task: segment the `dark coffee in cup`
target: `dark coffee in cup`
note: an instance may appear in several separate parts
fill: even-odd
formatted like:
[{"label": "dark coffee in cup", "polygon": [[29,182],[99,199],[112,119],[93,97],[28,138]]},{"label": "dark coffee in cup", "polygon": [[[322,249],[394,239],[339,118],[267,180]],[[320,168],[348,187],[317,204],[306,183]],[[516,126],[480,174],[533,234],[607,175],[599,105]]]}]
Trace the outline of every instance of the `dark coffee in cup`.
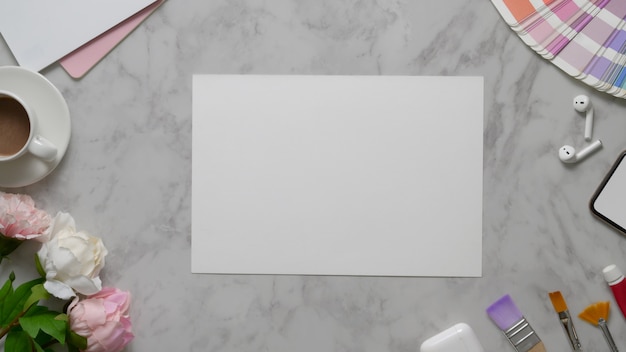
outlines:
[{"label": "dark coffee in cup", "polygon": [[39,119],[32,107],[26,104],[19,95],[7,90],[0,90],[0,164],[6,162],[11,162],[19,158],[28,153],[44,162],[51,162],[57,157],[58,149],[54,144],[44,137],[39,134]]},{"label": "dark coffee in cup", "polygon": [[0,96],[0,157],[4,157],[13,155],[19,152],[25,145],[28,141],[30,133],[30,120],[27,112],[20,102],[10,97],[4,96]]}]

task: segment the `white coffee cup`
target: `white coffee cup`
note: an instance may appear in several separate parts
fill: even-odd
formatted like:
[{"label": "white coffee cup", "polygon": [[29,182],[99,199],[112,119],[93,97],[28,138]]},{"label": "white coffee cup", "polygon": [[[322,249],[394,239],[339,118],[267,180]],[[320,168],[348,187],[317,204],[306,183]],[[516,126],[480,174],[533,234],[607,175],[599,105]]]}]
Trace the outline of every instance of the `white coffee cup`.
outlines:
[{"label": "white coffee cup", "polygon": [[56,159],[58,149],[53,143],[38,134],[38,117],[35,112],[21,97],[14,93],[6,90],[0,90],[0,163],[11,161],[29,153],[38,158],[45,161],[51,161]]}]

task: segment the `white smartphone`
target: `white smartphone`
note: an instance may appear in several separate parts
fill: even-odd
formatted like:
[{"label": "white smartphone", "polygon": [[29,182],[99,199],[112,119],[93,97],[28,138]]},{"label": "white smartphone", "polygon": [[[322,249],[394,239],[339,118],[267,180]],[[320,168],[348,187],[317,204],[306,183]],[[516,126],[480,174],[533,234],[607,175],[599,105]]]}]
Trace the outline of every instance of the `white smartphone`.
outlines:
[{"label": "white smartphone", "polygon": [[619,155],[619,156],[590,200],[590,208],[593,214],[597,217],[622,233],[626,235],[626,162],[623,161],[626,156],[626,150]]}]

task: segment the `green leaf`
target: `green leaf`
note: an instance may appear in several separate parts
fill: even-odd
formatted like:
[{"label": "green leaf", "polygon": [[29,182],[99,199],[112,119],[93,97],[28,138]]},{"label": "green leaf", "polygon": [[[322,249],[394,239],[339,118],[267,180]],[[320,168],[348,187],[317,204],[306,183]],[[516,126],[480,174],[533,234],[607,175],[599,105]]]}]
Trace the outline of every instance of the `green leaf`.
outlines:
[{"label": "green leaf", "polygon": [[46,277],[46,273],[42,265],[38,256],[38,254],[35,254],[34,257],[35,257],[35,261],[36,269],[39,274],[42,278],[44,278]]},{"label": "green leaf", "polygon": [[28,310],[32,305],[38,302],[42,299],[47,299],[51,296],[50,295],[44,287],[43,284],[37,284],[31,288],[31,294],[28,298],[24,304],[24,310]]},{"label": "green leaf", "polygon": [[14,272],[11,272],[8,279],[5,283],[0,290],[0,324],[3,328],[7,327],[10,321],[5,321],[2,317],[2,313],[5,309],[7,297],[13,294],[13,281],[15,280],[15,276]]},{"label": "green leaf", "polygon": [[68,343],[68,348],[70,351],[75,350],[73,351],[83,350],[87,349],[87,338],[80,335],[69,329],[68,330],[68,335],[67,339]]},{"label": "green leaf", "polygon": [[33,345],[32,340],[26,332],[22,331],[13,330],[6,336],[5,347],[5,351],[17,351],[24,352],[33,351]]},{"label": "green leaf", "polygon": [[0,300],[4,300],[9,293],[12,293],[13,289],[12,288],[12,284],[15,279],[15,275],[12,271],[9,276],[9,278],[5,283],[0,290]]},{"label": "green leaf", "polygon": [[21,245],[24,241],[15,238],[9,237],[4,236],[1,232],[0,235],[0,261],[11,253]]},{"label": "green leaf", "polygon": [[35,341],[33,341],[34,350],[37,352],[45,352],[45,350]]},{"label": "green leaf", "polygon": [[51,326],[54,326],[54,331],[51,329],[45,326],[41,329],[45,332],[50,335],[57,340],[62,344],[65,344],[66,340],[67,332],[70,329],[69,324],[69,317],[65,314],[57,314],[57,315],[52,322]]},{"label": "green leaf", "polygon": [[49,311],[49,308],[45,306],[41,306],[35,305],[33,307],[32,305],[24,315],[25,316],[30,316],[35,315],[42,314]]},{"label": "green leaf", "polygon": [[22,284],[16,288],[14,292],[9,294],[2,302],[2,308],[0,312],[0,325],[4,326],[8,324],[24,311],[24,305],[32,293],[32,287],[45,281],[42,277],[38,279],[32,280]]},{"label": "green leaf", "polygon": [[47,347],[56,344],[58,341],[46,333],[40,332],[34,340],[35,344],[37,344],[43,348],[45,346]]},{"label": "green leaf", "polygon": [[40,330],[57,340],[62,344],[65,344],[65,342],[68,326],[68,320],[66,315],[51,311],[45,313],[26,317],[20,317],[19,322],[22,327],[33,339],[36,338]]}]

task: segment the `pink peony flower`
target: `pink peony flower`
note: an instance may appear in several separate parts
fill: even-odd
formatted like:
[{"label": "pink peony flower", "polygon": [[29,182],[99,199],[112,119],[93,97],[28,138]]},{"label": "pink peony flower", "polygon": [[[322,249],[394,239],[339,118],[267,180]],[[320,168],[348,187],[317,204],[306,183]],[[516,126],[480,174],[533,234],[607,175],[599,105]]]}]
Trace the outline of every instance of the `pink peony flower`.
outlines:
[{"label": "pink peony flower", "polygon": [[87,349],[83,352],[120,352],[134,337],[131,331],[131,323],[128,313],[130,301],[130,293],[115,288],[105,287],[99,293],[89,296],[82,300],[75,299],[68,308],[68,313],[70,321],[70,328],[77,334],[87,338]]},{"label": "pink peony flower", "polygon": [[45,212],[36,208],[31,197],[27,195],[17,194],[12,194],[0,192],[0,234],[6,237],[21,240],[25,240],[34,239],[41,242],[47,241],[48,237],[46,233],[51,221],[51,217]]}]

